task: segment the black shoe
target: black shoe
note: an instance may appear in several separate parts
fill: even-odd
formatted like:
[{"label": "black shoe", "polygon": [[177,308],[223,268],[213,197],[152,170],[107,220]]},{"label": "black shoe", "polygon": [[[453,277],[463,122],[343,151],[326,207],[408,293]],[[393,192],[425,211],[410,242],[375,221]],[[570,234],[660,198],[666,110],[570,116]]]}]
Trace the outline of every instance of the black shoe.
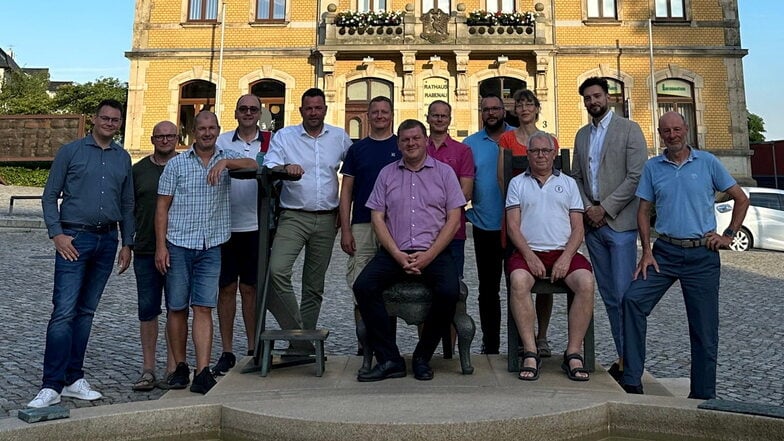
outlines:
[{"label": "black shoe", "polygon": [[215,366],[212,369],[212,375],[217,376],[221,376],[226,374],[229,370],[235,366],[236,362],[236,358],[234,354],[230,352],[223,352]]},{"label": "black shoe", "polygon": [[191,383],[190,391],[196,393],[206,394],[212,387],[216,385],[216,381],[213,376],[208,367],[205,367],[200,373],[196,374],[194,370],[194,379],[192,385]]},{"label": "black shoe", "polygon": [[184,389],[190,382],[190,371],[188,365],[184,362],[179,362],[175,370],[169,377],[167,383],[169,389]]},{"label": "black shoe", "polygon": [[642,385],[622,385],[624,391],[628,393],[629,394],[644,394]]},{"label": "black shoe", "polygon": [[623,383],[622,382],[623,372],[620,367],[620,365],[616,362],[615,361],[607,371],[611,377],[619,384]]},{"label": "black shoe", "polygon": [[414,358],[412,361],[412,370],[414,374],[415,379],[422,381],[427,381],[433,379],[433,371],[426,360],[422,358]]},{"label": "black shoe", "polygon": [[359,373],[356,379],[360,382],[367,382],[380,381],[389,378],[401,378],[407,375],[405,363],[401,361],[396,361],[388,360],[383,363],[376,364],[370,371]]},{"label": "black shoe", "polygon": [[498,346],[491,347],[483,344],[480,352],[481,354],[490,355],[495,355],[499,354],[499,350]]}]

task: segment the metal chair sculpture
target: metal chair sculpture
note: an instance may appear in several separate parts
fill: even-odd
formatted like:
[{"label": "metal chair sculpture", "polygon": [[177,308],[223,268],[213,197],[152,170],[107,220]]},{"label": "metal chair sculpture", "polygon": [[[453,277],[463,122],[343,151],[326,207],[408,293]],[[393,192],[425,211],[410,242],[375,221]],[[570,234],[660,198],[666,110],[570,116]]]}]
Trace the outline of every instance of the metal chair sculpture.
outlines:
[{"label": "metal chair sculpture", "polygon": [[[256,179],[258,186],[258,194],[259,256],[257,268],[258,279],[256,298],[256,330],[252,365],[246,368],[242,373],[260,371],[260,376],[266,376],[270,369],[310,363],[316,363],[316,376],[322,376],[325,368],[324,342],[329,335],[329,331],[325,329],[303,330],[299,329],[283,330],[266,330],[266,323],[267,304],[269,291],[269,270],[268,266],[272,241],[274,236],[274,226],[271,220],[275,205],[275,190],[272,182],[279,180],[292,180],[286,173],[263,167],[258,170],[243,170],[233,171],[229,174],[234,178],[241,179]],[[293,341],[308,341],[313,343],[315,348],[315,357],[303,357],[293,358],[273,364],[272,350],[276,340]]]}]

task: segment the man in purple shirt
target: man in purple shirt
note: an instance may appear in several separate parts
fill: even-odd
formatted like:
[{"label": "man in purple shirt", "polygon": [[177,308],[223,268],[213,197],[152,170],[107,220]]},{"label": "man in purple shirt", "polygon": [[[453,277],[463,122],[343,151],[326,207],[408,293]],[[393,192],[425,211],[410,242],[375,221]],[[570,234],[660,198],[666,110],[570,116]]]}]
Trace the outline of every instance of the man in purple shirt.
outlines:
[{"label": "man in purple shirt", "polygon": [[426,285],[433,292],[433,303],[425,322],[420,340],[413,354],[412,369],[417,380],[430,380],[434,376],[428,363],[439,342],[441,333],[451,321],[459,295],[458,272],[451,254],[447,248],[459,226],[461,209],[466,203],[456,176],[449,166],[432,158],[427,155],[427,138],[424,124],[415,120],[406,120],[398,127],[398,143],[403,159],[384,167],[365,206],[371,209],[371,223],[382,247],[361,273],[353,287],[361,314],[366,323],[369,344],[375,353],[379,363],[368,372],[361,372],[357,378],[359,382],[379,381],[388,378],[398,378],[406,376],[406,367],[395,341],[395,329],[390,326],[382,294],[385,289],[404,278],[409,277]]}]

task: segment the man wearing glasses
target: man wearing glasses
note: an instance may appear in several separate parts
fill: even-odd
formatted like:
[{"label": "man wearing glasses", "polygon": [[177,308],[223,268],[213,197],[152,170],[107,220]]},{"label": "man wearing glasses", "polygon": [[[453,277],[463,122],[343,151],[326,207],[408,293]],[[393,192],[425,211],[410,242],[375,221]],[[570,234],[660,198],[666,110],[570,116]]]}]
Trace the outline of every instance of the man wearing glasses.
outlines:
[{"label": "man wearing glasses", "polygon": [[489,94],[484,96],[481,102],[483,129],[462,141],[471,149],[475,166],[475,176],[472,198],[472,208],[466,212],[466,218],[472,223],[479,287],[478,302],[483,339],[482,354],[498,354],[500,341],[501,306],[499,297],[503,255],[501,244],[501,226],[503,210],[503,196],[498,184],[497,167],[499,152],[498,140],[503,133],[514,129],[504,121],[505,111],[501,97]]},{"label": "man wearing glasses", "polygon": [[[133,384],[132,389],[136,391],[150,391],[158,385],[156,375],[156,348],[159,331],[158,317],[162,313],[161,304],[166,279],[157,269],[155,263],[155,246],[154,219],[159,179],[168,161],[176,155],[176,147],[179,143],[178,127],[170,121],[162,121],[155,125],[150,139],[154,148],[153,153],[134,164],[133,169],[134,196],[135,202],[134,210],[136,231],[133,253],[134,257],[133,262],[137,288],[138,306],[138,314],[140,322],[140,336],[143,360],[142,374]],[[167,359],[167,376],[175,371],[173,359],[170,355]],[[162,387],[168,382],[161,382]]]},{"label": "man wearing glasses", "polygon": [[534,328],[536,313],[531,296],[531,289],[537,279],[563,280],[575,294],[568,313],[568,339],[562,367],[571,381],[585,381],[589,380],[589,370],[584,364],[580,351],[593,311],[594,286],[591,265],[578,251],[584,236],[583,217],[584,205],[575,180],[552,167],[557,153],[554,140],[550,134],[540,131],[534,133],[526,142],[530,168],[512,179],[509,185],[506,201],[507,234],[515,248],[507,263],[510,283],[510,309],[520,333],[524,348],[523,365],[518,378],[527,381],[538,380],[541,363],[537,350]]},{"label": "man wearing glasses", "polygon": [[[253,354],[255,331],[255,305],[258,253],[257,186],[256,180],[240,179],[231,179],[230,193],[231,235],[230,240],[221,246],[221,264],[220,289],[217,308],[222,347],[222,354],[212,370],[214,375],[223,375],[235,365],[236,357],[233,352],[233,336],[237,302],[236,294],[238,285],[242,302],[242,313],[248,345],[248,356]],[[239,126],[234,130],[221,134],[217,141],[218,147],[236,152],[247,158],[256,158],[259,153],[266,153],[269,143],[269,135],[259,130],[258,124],[261,112],[260,100],[254,95],[248,94],[240,97],[236,104],[235,117]]]},{"label": "man wearing glasses", "polygon": [[[43,194],[42,205],[45,223],[56,248],[52,314],[47,328],[42,387],[27,407],[40,408],[59,403],[62,396],[94,401],[103,397],[84,378],[83,364],[94,315],[104,288],[111,273],[120,235],[123,244],[118,259],[118,273],[123,273],[130,265],[134,231],[134,207],[133,182],[130,155],[112,139],[121,128],[123,105],[115,100],[104,100],[99,103],[92,132],[84,138],[61,147],[55,156]],[[62,203],[58,205],[58,198],[62,195]]]}]

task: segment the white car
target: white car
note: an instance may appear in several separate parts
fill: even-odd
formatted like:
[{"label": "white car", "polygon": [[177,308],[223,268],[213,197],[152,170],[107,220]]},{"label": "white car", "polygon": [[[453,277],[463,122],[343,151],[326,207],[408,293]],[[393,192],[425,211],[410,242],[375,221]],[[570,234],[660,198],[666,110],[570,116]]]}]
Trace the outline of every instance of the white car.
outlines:
[{"label": "white car", "polygon": [[[756,187],[742,187],[750,200],[750,206],[742,225],[730,246],[731,250],[744,251],[755,248],[780,251],[784,251],[784,190]],[[724,194],[719,193],[715,207],[715,213],[717,224],[717,232],[723,232],[729,225],[731,218],[734,201]]]}]

